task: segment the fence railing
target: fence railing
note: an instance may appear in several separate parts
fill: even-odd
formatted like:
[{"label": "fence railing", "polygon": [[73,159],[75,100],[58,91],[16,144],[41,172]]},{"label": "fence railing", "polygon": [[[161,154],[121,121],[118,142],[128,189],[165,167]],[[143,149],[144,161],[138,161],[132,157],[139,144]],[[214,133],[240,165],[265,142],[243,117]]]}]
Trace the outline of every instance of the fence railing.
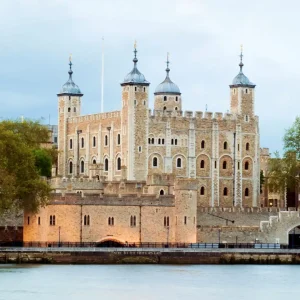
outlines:
[{"label": "fence railing", "polygon": [[204,249],[234,248],[271,249],[299,249],[300,246],[292,246],[280,244],[272,243],[157,243],[153,242],[133,243],[124,243],[124,244],[113,242],[107,242],[103,243],[95,242],[24,242],[21,241],[17,242],[0,242],[0,247],[21,247],[48,248],[52,247],[55,248],[63,247],[66,248],[91,248],[100,247],[137,248],[181,248]]}]

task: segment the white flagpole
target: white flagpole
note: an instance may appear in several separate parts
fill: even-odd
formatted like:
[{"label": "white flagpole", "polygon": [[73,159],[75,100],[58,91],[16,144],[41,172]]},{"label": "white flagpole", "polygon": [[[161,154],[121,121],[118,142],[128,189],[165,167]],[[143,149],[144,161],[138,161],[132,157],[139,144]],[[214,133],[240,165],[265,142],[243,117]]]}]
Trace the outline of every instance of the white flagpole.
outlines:
[{"label": "white flagpole", "polygon": [[104,103],[104,37],[102,37],[102,66],[101,83],[101,113],[105,112],[104,111],[104,107],[103,109]]}]

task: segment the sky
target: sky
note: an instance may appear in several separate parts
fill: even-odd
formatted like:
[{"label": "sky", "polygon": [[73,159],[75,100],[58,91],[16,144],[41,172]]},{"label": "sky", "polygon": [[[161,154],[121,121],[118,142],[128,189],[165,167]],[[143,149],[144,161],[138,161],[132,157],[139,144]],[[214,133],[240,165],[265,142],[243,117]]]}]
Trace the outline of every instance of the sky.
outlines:
[{"label": "sky", "polygon": [[225,0],[96,0],[0,0],[0,119],[13,119],[21,117],[40,120],[46,124],[57,124],[57,94],[68,78],[68,59],[71,52],[73,59],[73,79],[84,95],[82,99],[82,114],[100,113],[101,103],[101,45],[103,36],[105,45],[104,111],[120,110],[121,104],[121,91],[120,84],[133,65],[133,43],[137,40],[138,56],[138,68],[150,83],[150,108],[153,108],[153,93],[156,86],[165,79],[166,55],[170,52],[170,77],[179,87],[182,94],[183,110],[204,111],[226,112],[230,109],[229,86],[239,70],[240,44],[244,49],[244,73],[256,86],[255,114],[259,116],[260,124],[261,147],[269,147],[271,152],[282,149],[282,140],[285,130],[290,127],[298,114],[299,104],[298,86],[300,79],[300,68],[299,53],[300,1],[255,0],[249,1]]}]

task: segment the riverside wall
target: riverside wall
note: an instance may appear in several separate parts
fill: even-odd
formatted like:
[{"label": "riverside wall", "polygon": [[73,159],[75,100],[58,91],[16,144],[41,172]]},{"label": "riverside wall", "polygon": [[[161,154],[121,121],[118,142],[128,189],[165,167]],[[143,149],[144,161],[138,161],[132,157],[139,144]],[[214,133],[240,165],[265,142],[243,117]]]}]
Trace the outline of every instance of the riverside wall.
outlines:
[{"label": "riverside wall", "polygon": [[14,263],[21,264],[79,264],[300,264],[300,250],[274,249],[204,249],[199,250],[187,249],[183,250],[155,249],[140,249],[128,250],[114,248],[109,250],[88,250],[90,251],[78,250],[74,251],[59,249],[48,251],[20,251],[0,250],[0,264],[10,264]]}]

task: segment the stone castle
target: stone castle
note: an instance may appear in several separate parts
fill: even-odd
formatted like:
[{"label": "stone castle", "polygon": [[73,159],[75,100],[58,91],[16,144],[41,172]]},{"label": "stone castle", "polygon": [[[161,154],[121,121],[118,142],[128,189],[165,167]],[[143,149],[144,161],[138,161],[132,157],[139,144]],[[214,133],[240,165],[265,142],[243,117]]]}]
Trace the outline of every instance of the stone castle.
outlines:
[{"label": "stone castle", "polygon": [[170,78],[169,60],[167,60],[166,76],[164,80],[156,89],[154,95],[154,111],[149,109],[149,83],[138,69],[137,51],[135,46],[134,53],[133,68],[121,84],[121,109],[117,111],[81,116],[82,92],[73,80],[72,62],[70,60],[69,78],[58,95],[58,148],[59,154],[57,170],[53,172],[52,185],[55,191],[49,204],[36,215],[25,213],[24,226],[24,241],[56,241],[58,226],[61,240],[72,242],[99,242],[111,240],[119,243],[134,242],[197,242],[197,211],[204,207],[226,207],[247,208],[260,207],[260,162],[259,123],[254,111],[255,97],[255,86],[243,73],[243,54],[240,55],[239,72],[230,86],[230,113],[221,113],[182,111],[183,98],[179,88]]}]

